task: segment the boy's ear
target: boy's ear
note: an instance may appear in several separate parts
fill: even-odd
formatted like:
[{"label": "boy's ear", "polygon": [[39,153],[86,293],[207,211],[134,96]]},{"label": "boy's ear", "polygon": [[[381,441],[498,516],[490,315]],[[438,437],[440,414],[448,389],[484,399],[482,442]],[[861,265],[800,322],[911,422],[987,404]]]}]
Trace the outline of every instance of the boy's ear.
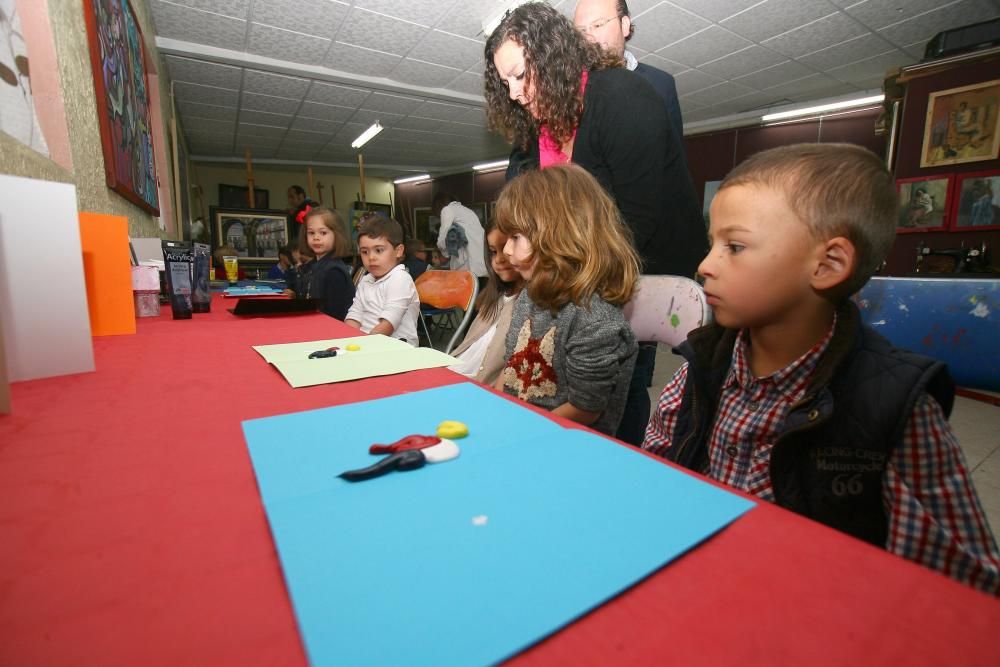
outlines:
[{"label": "boy's ear", "polygon": [[825,291],[833,289],[849,280],[853,274],[857,260],[856,248],[852,242],[844,237],[835,237],[828,240],[817,249],[818,255],[812,278],[812,287],[818,291]]},{"label": "boy's ear", "polygon": [[405,244],[399,244],[395,246],[395,254],[397,260],[402,260],[405,256]]}]

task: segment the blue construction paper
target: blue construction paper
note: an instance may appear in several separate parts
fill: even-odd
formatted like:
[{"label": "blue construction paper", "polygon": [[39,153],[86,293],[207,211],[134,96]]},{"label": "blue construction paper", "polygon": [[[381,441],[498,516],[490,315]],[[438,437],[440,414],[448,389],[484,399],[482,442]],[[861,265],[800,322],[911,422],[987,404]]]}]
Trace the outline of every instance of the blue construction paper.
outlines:
[{"label": "blue construction paper", "polygon": [[229,297],[262,296],[270,296],[283,294],[283,288],[279,287],[252,287],[230,287],[224,291],[224,296]]},{"label": "blue construction paper", "polygon": [[[562,427],[469,383],[375,401],[245,422],[244,430],[306,650],[313,665],[379,664],[394,665],[484,664],[508,658],[631,586],[708,537],[752,507],[752,503],[599,436]],[[410,433],[429,433],[443,419],[458,419],[470,425],[470,436],[458,441],[463,453],[453,461],[352,484],[335,477],[340,471],[372,463],[367,447],[378,433],[383,443]]]}]

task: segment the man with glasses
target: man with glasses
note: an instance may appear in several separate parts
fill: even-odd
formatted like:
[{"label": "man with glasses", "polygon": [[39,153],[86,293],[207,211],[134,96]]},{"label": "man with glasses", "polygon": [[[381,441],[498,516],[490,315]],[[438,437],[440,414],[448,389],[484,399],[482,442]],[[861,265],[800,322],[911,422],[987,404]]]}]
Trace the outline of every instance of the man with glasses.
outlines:
[{"label": "man with glasses", "polygon": [[635,34],[626,0],[579,0],[574,13],[574,25],[592,41],[599,44],[605,49],[624,58],[628,69],[635,72],[647,80],[654,87],[664,100],[674,129],[678,137],[683,137],[683,127],[674,78],[668,73],[644,63],[639,63],[631,52],[625,49],[625,44]]}]

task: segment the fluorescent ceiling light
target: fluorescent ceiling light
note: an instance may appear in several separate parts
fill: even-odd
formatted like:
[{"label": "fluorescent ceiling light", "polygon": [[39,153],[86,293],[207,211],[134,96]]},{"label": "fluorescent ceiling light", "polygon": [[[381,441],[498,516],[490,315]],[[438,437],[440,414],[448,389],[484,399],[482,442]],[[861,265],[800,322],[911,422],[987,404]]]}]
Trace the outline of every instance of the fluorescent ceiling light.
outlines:
[{"label": "fluorescent ceiling light", "polygon": [[378,120],[354,140],[351,145],[352,148],[360,148],[383,130],[383,128]]},{"label": "fluorescent ceiling light", "polygon": [[802,116],[812,115],[832,111],[880,103],[884,100],[884,95],[876,95],[868,97],[849,100],[827,104],[769,114],[762,116],[761,120],[765,122]]},{"label": "fluorescent ceiling light", "polygon": [[509,158],[504,160],[473,165],[473,169],[477,171],[484,171],[505,168],[509,165]]},{"label": "fluorescent ceiling light", "polygon": [[431,177],[428,173],[414,176],[401,178],[392,181],[396,184],[412,183],[422,181],[426,181],[431,179]]}]

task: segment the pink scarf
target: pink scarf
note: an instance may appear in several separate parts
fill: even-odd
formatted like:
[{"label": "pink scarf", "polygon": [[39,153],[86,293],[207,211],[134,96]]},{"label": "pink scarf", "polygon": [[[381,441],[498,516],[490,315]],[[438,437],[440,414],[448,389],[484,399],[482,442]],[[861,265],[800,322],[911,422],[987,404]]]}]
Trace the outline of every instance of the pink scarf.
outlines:
[{"label": "pink scarf", "polygon": [[[565,164],[571,162],[571,156],[566,154],[562,151],[561,144],[553,138],[547,125],[543,124],[540,129],[538,141],[539,149],[539,164],[541,169],[560,164]],[[588,71],[584,70],[581,76],[581,86],[580,84],[581,95],[584,93],[589,75]],[[572,138],[575,142],[576,134],[576,129],[574,129]]]}]

